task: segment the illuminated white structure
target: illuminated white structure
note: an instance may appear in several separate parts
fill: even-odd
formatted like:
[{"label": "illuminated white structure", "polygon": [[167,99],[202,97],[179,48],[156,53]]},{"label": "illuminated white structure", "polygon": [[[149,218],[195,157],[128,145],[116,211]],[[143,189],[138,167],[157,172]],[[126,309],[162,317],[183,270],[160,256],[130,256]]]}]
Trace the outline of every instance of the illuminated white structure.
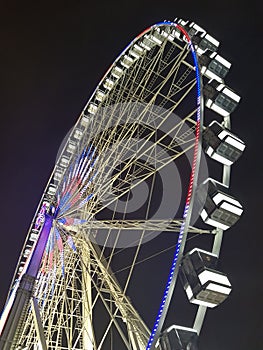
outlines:
[{"label": "illuminated white structure", "polygon": [[231,66],[231,63],[215,52],[208,51],[204,53],[203,53],[200,58],[200,63],[202,67],[201,70],[202,74],[203,74],[209,79],[214,79],[220,82],[222,82],[225,77],[229,71]]},{"label": "illuminated white structure", "polygon": [[229,130],[225,128],[219,123],[217,121],[213,121],[203,132],[203,146],[206,153],[209,156],[213,159],[223,164],[228,166],[232,164],[237,161],[242,154],[245,148],[244,142],[235,135]]},{"label": "illuminated white structure", "polygon": [[[217,40],[209,34],[201,27],[194,22],[187,20],[182,19],[178,19],[176,20],[178,24],[186,29],[188,33],[191,38],[192,42],[195,46],[197,54],[201,55],[208,50],[212,51],[216,51],[219,46],[219,41]],[[185,39],[182,34],[179,30],[176,30],[176,37],[181,40],[185,40]]]},{"label": "illuminated white structure", "polygon": [[[239,99],[224,83],[223,79],[230,67],[230,63],[215,53],[220,43],[194,22],[179,20],[174,22],[164,21],[149,27],[134,39],[116,59],[106,72],[62,145],[57,160],[29,229],[10,288],[8,301],[0,323],[1,336],[0,345],[2,350],[18,349],[67,350],[107,350],[111,348],[133,350],[163,350],[160,346],[167,346],[164,350],[197,350],[196,341],[205,317],[204,309],[195,318],[193,329],[175,325],[162,332],[163,326],[177,280],[181,261],[189,234],[209,234],[214,241],[213,253],[205,253],[210,260],[219,254],[224,229],[230,226],[243,209],[240,203],[223,192],[201,192],[205,204],[202,216],[205,222],[217,229],[191,226],[192,213],[202,152],[202,141],[208,155],[223,165],[223,184],[229,187],[230,169],[229,164],[237,159],[236,155],[229,157],[225,147],[233,146],[241,150],[243,143],[230,132],[230,115]],[[179,232],[174,257],[156,321],[151,332],[132,303],[133,295],[129,295],[131,283],[136,280],[137,264],[142,262],[140,255],[145,238],[163,231]],[[225,275],[220,273],[201,257],[199,269],[193,264],[194,279],[185,271],[186,287],[189,299],[201,305],[216,306],[228,295],[231,288]],[[150,216],[156,209],[156,198],[161,196],[159,182],[162,171],[183,158],[189,158],[190,169],[186,177],[190,180],[182,194],[185,207],[176,217],[168,213],[167,200],[163,199],[166,217]],[[218,112],[223,118],[224,129],[211,125],[206,129],[203,124],[204,111],[206,107]],[[147,198],[133,219],[129,218],[135,193],[144,193],[144,187],[149,188]],[[141,295],[146,295],[147,283],[140,288]],[[127,246],[130,254],[123,253],[125,262],[119,258]],[[159,246],[152,242],[158,252],[146,259],[159,255]],[[172,191],[169,183],[169,189],[163,187],[168,194]],[[124,235],[126,244],[119,243]],[[223,216],[232,214],[230,221]],[[196,250],[191,253],[191,258],[196,256]],[[205,139],[200,138],[205,129]],[[37,255],[37,263],[31,258]],[[117,259],[123,265],[116,266]],[[205,120],[205,126],[211,121]],[[205,107],[202,102],[205,96]]]},{"label": "illuminated white structure", "polygon": [[180,274],[182,282],[188,298],[191,303],[206,306],[212,308],[220,304],[227,298],[231,291],[231,285],[226,275],[216,269],[218,260],[217,255],[211,253],[200,249],[195,248],[185,255],[181,263],[181,270]]},{"label": "illuminated white structure", "polygon": [[226,193],[228,191],[227,187],[219,183],[213,179],[208,178],[207,180],[202,183],[199,187],[197,191],[197,195],[201,203],[204,203],[201,212],[201,217],[206,224],[225,230],[229,228],[237,222],[242,214],[243,210],[242,206],[239,201],[230,195]]},{"label": "illuminated white structure", "polygon": [[215,80],[213,80],[204,86],[204,96],[206,97],[205,104],[207,107],[221,115],[221,116],[225,117],[232,113],[236,108],[240,100],[240,96],[236,94],[233,90],[223,84]]},{"label": "illuminated white structure", "polygon": [[173,325],[168,328],[161,334],[160,341],[161,349],[164,350],[198,350],[197,344],[198,340],[198,336],[197,331],[191,328],[179,326],[177,325]]},{"label": "illuminated white structure", "polygon": [[[176,21],[178,24],[186,29],[188,33],[191,38],[198,33],[202,35],[203,37],[206,33],[206,31],[201,27],[194,22],[188,20],[180,19],[176,19]],[[180,31],[181,30],[175,29],[176,33],[176,37],[177,35],[178,39],[183,40],[185,41],[184,37]]]}]

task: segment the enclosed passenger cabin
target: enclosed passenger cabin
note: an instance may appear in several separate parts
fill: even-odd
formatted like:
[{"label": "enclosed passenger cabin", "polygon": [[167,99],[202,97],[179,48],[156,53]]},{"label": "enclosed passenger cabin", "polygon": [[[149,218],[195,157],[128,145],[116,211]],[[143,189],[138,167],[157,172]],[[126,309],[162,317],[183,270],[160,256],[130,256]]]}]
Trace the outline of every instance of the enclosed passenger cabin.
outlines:
[{"label": "enclosed passenger cabin", "polygon": [[191,303],[197,304],[212,308],[222,303],[227,298],[231,291],[231,285],[226,275],[217,269],[218,259],[217,255],[211,253],[197,248],[195,248],[184,256],[181,262],[180,277],[188,298]]}]

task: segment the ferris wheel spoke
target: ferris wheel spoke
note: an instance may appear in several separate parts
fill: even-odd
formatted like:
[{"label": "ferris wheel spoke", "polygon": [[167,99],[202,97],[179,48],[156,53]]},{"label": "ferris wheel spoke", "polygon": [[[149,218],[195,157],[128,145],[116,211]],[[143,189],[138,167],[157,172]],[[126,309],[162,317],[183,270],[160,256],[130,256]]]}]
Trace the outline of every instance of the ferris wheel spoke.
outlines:
[{"label": "ferris wheel spoke", "polygon": [[[83,230],[111,229],[126,230],[130,231],[135,230],[153,231],[178,232],[182,224],[182,219],[173,220],[175,219],[158,220],[154,220],[150,219],[146,220],[130,220],[92,220],[86,223],[81,226]],[[211,230],[207,230],[201,229],[191,226],[190,225],[189,230],[190,233],[198,233],[211,234]],[[69,230],[78,230],[78,227],[73,227]]]},{"label": "ferris wheel spoke", "polygon": [[[177,133],[175,140],[171,144],[169,151],[174,150],[174,146],[172,145],[177,145],[177,147],[180,147],[180,145],[184,145],[186,143],[194,140],[192,132],[191,133],[191,139],[189,139],[189,129],[188,132],[183,133],[179,136]],[[138,158],[144,155],[149,151],[158,145],[161,145],[163,148],[168,147],[162,143],[162,140],[165,139],[165,134],[164,136],[160,138],[157,142],[141,152],[140,153],[140,149],[136,149],[137,155],[136,153],[136,158]],[[147,130],[149,135],[144,143],[145,144],[147,140],[150,140],[154,135],[156,131],[152,131],[150,127],[144,129]],[[175,131],[176,129],[179,131],[185,121],[186,120],[182,120],[175,128],[170,131]],[[187,121],[193,113],[192,111],[186,118]],[[124,145],[122,144],[123,153],[125,150],[125,143]],[[126,167],[129,166],[129,162],[126,166]],[[184,136],[185,134],[188,138],[188,139]],[[142,149],[143,147],[144,146],[139,147]],[[129,149],[129,147],[126,148]],[[130,162],[132,161],[131,159]]]},{"label": "ferris wheel spoke", "polygon": [[[161,138],[154,144],[149,147],[145,150],[141,146],[141,152],[137,151],[135,160],[131,159],[129,160],[118,174],[111,180],[110,179],[110,184],[106,182],[106,183],[102,184],[102,187],[106,188],[106,189],[110,187],[116,178],[122,173],[130,166],[132,162],[137,162],[136,158],[140,158],[144,155],[146,155],[149,162],[151,164],[157,163],[156,171],[160,170],[164,165],[168,164],[183,153],[179,151],[181,142],[181,146],[194,141],[192,134],[192,132],[189,133],[189,129],[187,132],[181,134],[180,137],[177,134],[175,140],[179,142],[172,141],[167,145],[161,141],[165,139],[165,135]],[[167,159],[160,161],[160,164],[158,166],[158,160],[164,157],[163,155],[165,151],[172,152],[176,154]],[[158,153],[155,151],[156,145],[160,145],[163,149]],[[112,161],[111,169],[113,169],[116,163],[118,163],[118,157],[116,162],[115,158]],[[183,125],[183,120],[178,127],[177,125],[178,130]],[[152,137],[154,133],[152,132],[148,138]],[[151,158],[151,152],[154,153],[154,157]],[[101,178],[105,177],[102,172]],[[185,151],[189,150],[192,146],[190,147],[185,150]],[[121,148],[125,151],[125,146]],[[190,133],[191,138],[188,137]],[[128,147],[127,150],[131,150]],[[146,171],[146,166],[144,166],[144,167]]]},{"label": "ferris wheel spoke", "polygon": [[[162,76],[161,73],[163,71],[156,71],[150,72],[154,74],[156,78],[154,80],[155,82],[158,78],[161,82],[153,88],[153,83],[148,86],[147,84],[144,88],[144,91],[148,93],[145,97],[146,99],[150,96],[154,95],[161,94],[161,90],[163,89],[165,83],[170,79],[171,79],[170,87],[168,89],[168,95],[175,83],[178,78],[177,77],[179,70],[180,67],[184,59],[187,55],[187,51],[183,50],[175,57],[173,61],[169,62],[169,64],[165,68],[165,69],[169,68],[170,65],[172,69],[169,69],[169,74],[165,76]],[[165,96],[163,96],[163,100],[165,100]],[[180,86],[180,81],[179,84],[178,86]],[[183,81],[182,79],[181,82]],[[162,102],[161,105],[163,104]]]},{"label": "ferris wheel spoke", "polygon": [[[117,281],[107,261],[101,258],[100,248],[88,241],[88,245],[92,254],[91,264],[96,272],[96,275],[99,277],[100,283],[95,280],[93,284],[96,290],[99,294],[105,306],[107,305],[107,300],[110,301],[109,296],[113,299],[116,309],[113,315],[112,314],[109,307],[107,307],[107,311],[111,314],[112,317],[111,322],[117,322],[116,319],[117,313],[120,312],[122,320],[123,319],[132,326],[133,332],[136,332],[138,339],[141,339],[141,343],[145,346],[149,332],[148,328],[147,328],[137,312],[132,305]],[[106,299],[103,295],[103,292],[107,294]]]},{"label": "ferris wheel spoke", "polygon": [[[173,148],[174,155],[165,159],[165,160],[158,162],[156,158],[152,159],[156,166],[154,171],[152,167],[148,167],[143,164],[136,161],[137,156],[134,161],[128,161],[119,171],[116,175],[106,182],[102,182],[100,186],[97,187],[97,191],[98,198],[105,196],[107,193],[107,201],[104,205],[100,205],[96,210],[96,202],[87,207],[85,216],[90,219],[100,212],[107,206],[111,204],[117,200],[125,194],[130,191],[148,178],[152,176],[155,172],[160,170],[180,156],[185,152],[189,151],[194,146],[193,142],[192,144],[185,148],[184,152],[177,151]],[[136,166],[140,165],[136,173],[129,173],[129,168]],[[67,211],[67,215],[73,215],[76,211],[73,207]],[[124,179],[121,179],[121,174],[123,174],[125,170],[128,170],[127,174]],[[103,175],[103,172],[100,176],[105,179],[108,172]],[[117,178],[120,184],[113,186],[116,180]],[[112,198],[109,193],[109,188],[114,195]],[[133,181],[136,174],[136,181],[137,182]],[[150,159],[149,155],[147,159]],[[150,149],[148,149],[149,154]],[[114,167],[112,165],[112,170]],[[118,190],[121,188],[121,191]],[[99,183],[99,176],[98,181]],[[77,210],[78,213],[78,207]]]},{"label": "ferris wheel spoke", "polygon": [[[125,91],[125,87],[123,86],[122,85],[120,90],[122,91]],[[164,83],[163,83],[164,85],[167,79],[164,79]],[[132,97],[133,96],[128,96],[129,99],[130,97],[132,101]],[[111,104],[115,102],[115,103],[117,102],[113,100],[111,103]],[[129,91],[131,91],[134,89],[130,89],[129,87]],[[138,96],[136,96],[136,100],[138,100]],[[111,118],[106,118],[106,120],[108,120]],[[120,94],[121,93],[118,93],[118,97]],[[114,114],[114,109],[113,112],[112,114]],[[144,90],[145,90],[144,86],[143,89]],[[156,92],[155,95],[157,96]],[[114,129],[113,131],[115,131]],[[165,96],[164,97],[165,99]],[[93,126],[94,128],[94,125]],[[95,128],[96,130],[96,127]]]},{"label": "ferris wheel spoke", "polygon": [[[147,172],[145,167],[144,169],[143,167],[144,173],[144,174],[140,173],[140,176],[137,176],[136,180],[138,181],[134,182],[130,182],[133,178],[133,176],[131,176],[129,182],[126,178],[126,182],[127,184],[127,181],[129,185],[122,189],[121,193],[118,195],[118,186],[116,189],[113,197],[111,198],[108,194],[107,198],[107,202],[104,207],[103,205],[98,209],[92,212],[93,217],[101,211],[107,206],[111,204],[117,200],[136,186],[137,186],[148,178],[154,173],[153,170]],[[109,188],[115,188],[113,187],[114,181],[115,181],[117,176],[115,177],[110,180],[105,184],[103,186],[100,190],[100,193],[103,195],[109,192]],[[160,170],[165,166],[177,158],[183,153],[178,153],[171,157],[164,163],[160,163],[158,167],[156,169],[155,167],[155,172]],[[189,150],[193,147],[193,144],[186,149]],[[118,177],[122,172],[126,169],[121,169],[123,170],[119,172]]]}]

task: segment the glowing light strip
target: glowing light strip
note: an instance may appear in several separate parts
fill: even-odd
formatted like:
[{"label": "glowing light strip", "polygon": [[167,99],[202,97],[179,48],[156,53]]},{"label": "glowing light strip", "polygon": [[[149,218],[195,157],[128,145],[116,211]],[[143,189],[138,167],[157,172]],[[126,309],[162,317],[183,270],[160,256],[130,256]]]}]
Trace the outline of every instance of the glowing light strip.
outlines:
[{"label": "glowing light strip", "polygon": [[184,28],[173,22],[162,22],[152,26],[155,27],[165,25],[175,26],[177,28],[183,33],[190,47],[194,62],[196,70],[197,92],[197,104],[196,127],[195,142],[194,149],[194,153],[192,165],[192,169],[190,179],[187,196],[183,217],[183,222],[181,226],[179,235],[176,247],[172,264],[163,297],[158,314],[147,345],[145,350],[149,350],[153,344],[159,325],[164,309],[167,299],[168,294],[172,281],[177,263],[183,237],[185,229],[185,224],[193,191],[193,186],[195,175],[196,166],[198,153],[198,146],[200,134],[200,128],[201,106],[201,84],[199,74],[199,68],[197,58],[190,38],[188,34]]},{"label": "glowing light strip", "polygon": [[[66,185],[59,202],[59,206],[56,210],[56,216],[62,217],[66,212],[74,207],[78,201],[82,200],[75,209],[78,209],[84,205],[91,197],[89,197],[83,200],[82,196],[96,176],[96,174],[92,176],[90,174],[94,167],[98,158],[93,159],[96,151],[96,150],[92,145],[88,148],[89,149],[85,148],[79,158],[75,162],[73,173],[68,175],[71,177],[70,181],[64,176],[64,183],[67,182],[68,184]],[[79,191],[79,187],[82,189]]]}]

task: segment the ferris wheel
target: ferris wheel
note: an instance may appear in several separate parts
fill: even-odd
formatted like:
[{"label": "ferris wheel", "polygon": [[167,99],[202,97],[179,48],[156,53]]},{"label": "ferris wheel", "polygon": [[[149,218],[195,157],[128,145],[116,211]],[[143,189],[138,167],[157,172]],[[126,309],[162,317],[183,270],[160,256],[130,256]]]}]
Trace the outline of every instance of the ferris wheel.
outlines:
[{"label": "ferris wheel", "polygon": [[[103,77],[60,148],[56,163],[29,229],[14,276],[1,320],[1,349],[69,349],[84,350],[117,349],[142,350],[197,349],[197,340],[203,324],[207,308],[213,308],[225,300],[231,291],[231,284],[226,275],[218,270],[218,258],[224,231],[232,226],[242,214],[242,205],[229,192],[231,166],[240,156],[246,147],[241,139],[230,131],[230,116],[237,106],[241,98],[223,82],[232,64],[217,53],[219,42],[194,22],[177,19],[155,24],[138,35],[116,59]],[[166,282],[159,285],[163,294],[155,321],[149,326],[136,298],[141,298],[155,272],[139,279],[135,276],[145,263],[150,264],[157,257],[165,257],[168,250],[173,253],[164,272]],[[188,325],[177,324],[167,325],[165,321],[171,300],[177,296],[173,293],[179,276],[188,301],[199,306]],[[215,162],[222,168],[222,178],[209,178],[209,166]],[[203,249],[200,242],[204,236],[209,236],[213,243],[210,251]],[[164,232],[169,233],[169,247],[161,246]],[[188,240],[198,244],[188,251]]]}]

